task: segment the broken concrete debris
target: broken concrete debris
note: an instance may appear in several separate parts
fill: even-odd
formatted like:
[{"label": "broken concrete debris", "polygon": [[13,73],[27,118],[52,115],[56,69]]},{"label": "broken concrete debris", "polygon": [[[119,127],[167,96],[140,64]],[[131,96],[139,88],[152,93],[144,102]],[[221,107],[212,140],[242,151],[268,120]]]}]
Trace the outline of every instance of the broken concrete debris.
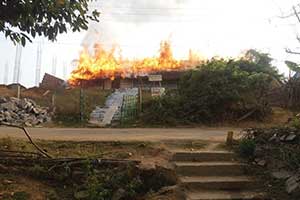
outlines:
[{"label": "broken concrete debris", "polygon": [[287,179],[291,177],[291,173],[285,170],[278,170],[280,171],[275,171],[271,173],[272,177],[274,177],[276,179]]},{"label": "broken concrete debris", "polygon": [[292,194],[299,196],[300,196],[300,177],[296,175],[291,177],[286,181],[286,189],[287,193]]},{"label": "broken concrete debris", "polygon": [[13,97],[7,98],[4,97],[0,97],[0,123],[7,123],[17,125],[27,126],[28,127],[40,125],[40,124],[51,121],[51,116],[49,112],[48,113],[48,108],[41,107],[34,102],[33,100],[24,98],[25,99],[18,99]]}]

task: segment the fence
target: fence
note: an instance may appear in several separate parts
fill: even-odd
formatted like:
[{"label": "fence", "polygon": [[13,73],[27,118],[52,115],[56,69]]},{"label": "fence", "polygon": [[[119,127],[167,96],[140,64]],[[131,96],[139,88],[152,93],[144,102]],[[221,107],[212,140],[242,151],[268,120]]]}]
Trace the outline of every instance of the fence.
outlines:
[{"label": "fence", "polygon": [[123,100],[122,106],[121,109],[121,125],[124,125],[131,122],[135,120],[137,115],[138,100],[138,96],[136,95],[124,95]]}]

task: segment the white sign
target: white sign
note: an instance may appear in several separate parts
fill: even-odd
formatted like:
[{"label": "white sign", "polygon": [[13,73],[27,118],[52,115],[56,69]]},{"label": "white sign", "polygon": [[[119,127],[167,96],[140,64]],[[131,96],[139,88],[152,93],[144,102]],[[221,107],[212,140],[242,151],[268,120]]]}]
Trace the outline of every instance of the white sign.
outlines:
[{"label": "white sign", "polygon": [[162,81],[162,75],[148,75],[149,81],[153,82],[157,82]]},{"label": "white sign", "polygon": [[152,97],[157,97],[158,95],[158,97],[162,96],[165,92],[165,88],[159,87],[152,87],[151,89],[151,93]]}]

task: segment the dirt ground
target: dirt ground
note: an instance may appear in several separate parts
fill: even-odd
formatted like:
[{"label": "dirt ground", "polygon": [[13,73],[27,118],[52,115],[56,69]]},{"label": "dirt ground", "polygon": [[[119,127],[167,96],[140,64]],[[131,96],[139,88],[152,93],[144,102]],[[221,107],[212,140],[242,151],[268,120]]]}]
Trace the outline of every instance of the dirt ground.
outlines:
[{"label": "dirt ground", "polygon": [[[80,158],[92,158],[125,159],[142,161],[141,166],[145,168],[152,168],[156,166],[169,167],[169,161],[172,155],[172,151],[176,149],[195,150],[205,149],[211,146],[209,142],[200,140],[181,140],[179,141],[173,140],[161,142],[149,142],[129,141],[125,142],[115,141],[90,142],[68,141],[56,141],[36,140],[36,143],[54,157],[57,158],[71,157]],[[23,174],[7,173],[8,172],[15,172],[14,167],[7,167],[0,163],[0,200],[36,200],[57,199],[57,188],[51,182],[38,180]],[[36,150],[27,140],[11,138],[0,138],[0,150],[17,151],[36,152]],[[176,198],[175,194],[171,192],[167,192],[169,193],[153,195],[146,199],[156,200],[160,199],[169,200],[175,200]]]},{"label": "dirt ground", "polygon": [[[225,141],[226,137],[228,131],[234,131],[237,135],[241,130],[237,128],[176,128],[178,129],[171,128],[167,129],[157,128],[142,128],[120,129],[112,129],[106,128],[107,129],[86,128],[27,128],[32,138],[37,139],[47,140],[66,141],[147,141],[151,142],[154,141],[177,140],[199,140],[218,141],[220,142]],[[20,129],[0,127],[0,138],[10,137],[15,138],[25,138],[24,134]]]}]

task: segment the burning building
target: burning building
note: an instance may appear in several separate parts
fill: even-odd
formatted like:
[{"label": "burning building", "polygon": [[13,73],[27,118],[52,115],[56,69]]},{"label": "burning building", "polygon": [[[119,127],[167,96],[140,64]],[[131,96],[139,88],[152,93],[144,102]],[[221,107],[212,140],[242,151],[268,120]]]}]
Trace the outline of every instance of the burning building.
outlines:
[{"label": "burning building", "polygon": [[86,48],[81,52],[77,68],[72,73],[69,80],[70,85],[76,86],[84,84],[84,86],[99,86],[104,89],[119,88],[130,88],[142,85],[144,87],[151,87],[151,84],[148,80],[148,75],[153,74],[161,74],[163,79],[163,87],[176,87],[178,79],[183,72],[200,64],[202,60],[190,51],[188,60],[179,60],[174,58],[172,52],[171,43],[168,41],[163,41],[160,45],[160,49],[159,56],[133,60],[123,59],[122,56],[116,56],[116,47],[106,51],[99,43],[94,46],[94,52],[92,55]]}]

